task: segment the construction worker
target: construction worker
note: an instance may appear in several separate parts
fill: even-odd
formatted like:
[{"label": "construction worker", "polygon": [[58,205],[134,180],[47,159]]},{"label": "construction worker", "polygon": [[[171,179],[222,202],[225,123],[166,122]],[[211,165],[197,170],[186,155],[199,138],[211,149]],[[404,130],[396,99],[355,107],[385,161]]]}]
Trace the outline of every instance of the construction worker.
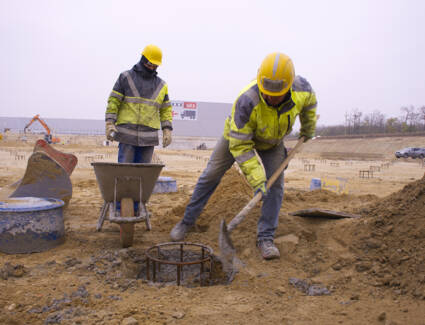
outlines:
[{"label": "construction worker", "polygon": [[106,136],[109,141],[119,141],[118,162],[125,163],[150,163],[153,155],[154,146],[159,145],[158,130],[162,128],[163,142],[163,147],[167,147],[172,142],[172,107],[168,95],[168,86],[162,79],[157,76],[157,68],[162,62],[162,52],[160,48],[154,45],[148,45],[144,48],[140,61],[133,68],[120,74],[109,97],[105,116],[106,126]]},{"label": "construction worker", "polygon": [[178,222],[170,232],[170,236],[173,241],[182,241],[187,233],[194,225],[202,210],[218,185],[223,175],[236,161],[256,194],[261,191],[263,195],[263,202],[260,216],[257,227],[257,246],[263,258],[268,259],[280,257],[280,252],[273,242],[284,191],[283,172],[267,192],[266,187],[266,182],[282,163],[286,157],[286,151],[283,141],[284,136],[291,133],[297,115],[301,123],[300,137],[304,137],[305,141],[313,137],[315,132],[317,102],[315,94],[307,80],[299,76],[295,76],[294,67],[290,58],[285,54],[276,52],[266,56],[258,70],[257,78],[248,84],[241,92],[234,103],[232,109],[232,114],[226,119],[223,135],[218,141],[205,169],[198,180],[190,201],[186,208],[183,219]]}]

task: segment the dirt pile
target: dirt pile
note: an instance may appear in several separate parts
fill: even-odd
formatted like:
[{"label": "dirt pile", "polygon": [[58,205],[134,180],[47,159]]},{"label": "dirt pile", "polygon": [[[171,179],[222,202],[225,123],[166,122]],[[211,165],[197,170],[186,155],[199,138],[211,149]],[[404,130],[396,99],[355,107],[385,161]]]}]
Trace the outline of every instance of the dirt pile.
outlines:
[{"label": "dirt pile", "polygon": [[365,221],[356,225],[353,234],[353,242],[358,254],[358,260],[356,266],[356,270],[365,272],[374,278],[376,286],[384,286],[392,288],[396,294],[410,294],[419,299],[425,299],[425,174],[424,177],[407,185],[401,190],[358,211],[364,216]]},{"label": "dirt pile", "polygon": [[[351,236],[345,236],[348,246],[353,247],[356,257],[350,264],[359,273],[365,274],[371,284],[376,287],[389,288],[397,295],[411,295],[418,299],[425,299],[425,176],[420,180],[410,183],[401,190],[383,199],[377,197],[373,195],[355,196],[349,195],[340,195],[327,191],[295,192],[287,191],[282,207],[282,211],[289,211],[304,208],[332,208],[339,205],[341,211],[356,213],[363,215],[362,220],[357,221],[353,220]],[[235,169],[231,169],[226,174],[198,220],[199,232],[208,232],[210,238],[218,236],[219,222],[223,217],[228,222],[247,204],[252,197],[252,190],[242,175]],[[232,234],[233,241],[236,245],[237,250],[241,251],[250,246],[255,238],[256,227],[261,205],[258,204]]]},{"label": "dirt pile", "polygon": [[[245,179],[243,175],[239,173],[236,168],[232,168],[227,171],[202,212],[200,217],[197,221],[198,230],[202,232],[216,224],[218,225],[220,220],[224,218],[228,221],[236,215],[243,206],[249,202],[253,194],[252,189]],[[171,214],[175,216],[179,216],[179,219],[183,217],[185,209],[190,199],[190,195],[188,199],[172,208]],[[214,228],[219,232],[218,231],[218,227]]]},{"label": "dirt pile", "polygon": [[218,217],[221,219],[227,217],[233,218],[243,206],[247,204],[253,195],[253,191],[251,187],[247,182],[242,174],[234,167],[227,171],[213,195],[211,197],[206,207],[202,221],[210,222],[210,218]]}]

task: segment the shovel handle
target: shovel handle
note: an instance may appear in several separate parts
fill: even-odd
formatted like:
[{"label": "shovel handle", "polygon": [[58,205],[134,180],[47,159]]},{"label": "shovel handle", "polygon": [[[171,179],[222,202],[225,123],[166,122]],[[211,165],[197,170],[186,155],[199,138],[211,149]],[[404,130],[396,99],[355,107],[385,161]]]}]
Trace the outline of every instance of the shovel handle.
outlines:
[{"label": "shovel handle", "polygon": [[[293,157],[299,150],[302,145],[305,141],[305,137],[301,137],[298,141],[295,147],[290,151],[288,155],[280,166],[273,174],[269,179],[266,184],[266,189],[269,190],[279,176],[288,165],[290,161]],[[260,190],[249,202],[230,222],[227,227],[227,231],[230,233],[239,223],[241,223],[250,210],[261,200],[262,196],[262,192]]]}]

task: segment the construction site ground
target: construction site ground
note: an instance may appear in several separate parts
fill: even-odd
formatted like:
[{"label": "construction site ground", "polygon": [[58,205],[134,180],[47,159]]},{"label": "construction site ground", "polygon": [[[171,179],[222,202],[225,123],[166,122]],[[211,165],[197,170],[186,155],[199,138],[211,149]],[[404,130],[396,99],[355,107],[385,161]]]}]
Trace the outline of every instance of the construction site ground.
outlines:
[{"label": "construction site ground", "polygon": [[[95,161],[116,161],[118,148],[101,146],[101,138],[89,145],[81,145],[76,138],[54,148],[77,155],[79,162],[72,176],[73,196],[64,214],[66,233],[66,243],[42,253],[10,255],[0,253],[0,324],[294,324],[352,324],[425,325],[425,168],[422,161],[410,159],[394,159],[393,152],[404,147],[425,144],[425,137],[319,140],[307,143],[285,171],[285,194],[275,241],[281,252],[280,260],[263,261],[256,248],[256,224],[261,208],[256,206],[231,235],[238,256],[243,263],[232,283],[209,286],[181,286],[151,282],[139,276],[147,247],[168,241],[171,228],[181,219],[198,177],[206,165],[211,150],[188,150],[156,149],[156,158],[166,165],[161,175],[176,178],[178,189],[176,193],[152,194],[147,206],[151,214],[152,230],[147,232],[143,223],[136,225],[134,245],[126,250],[120,247],[119,226],[106,221],[101,232],[96,232],[95,228],[103,201],[90,162]],[[225,176],[199,219],[196,229],[188,235],[187,241],[209,245],[218,256],[219,221],[224,218],[228,222],[248,203],[254,192],[234,167]],[[21,178],[34,143],[5,140],[0,143],[0,187],[5,187]],[[362,215],[361,218],[325,219],[290,216],[291,211],[320,208]],[[309,295],[305,287],[293,285],[297,282],[328,289],[325,295]],[[326,189],[310,191],[311,178],[320,178]],[[290,141],[285,144],[291,148],[296,142]]]}]

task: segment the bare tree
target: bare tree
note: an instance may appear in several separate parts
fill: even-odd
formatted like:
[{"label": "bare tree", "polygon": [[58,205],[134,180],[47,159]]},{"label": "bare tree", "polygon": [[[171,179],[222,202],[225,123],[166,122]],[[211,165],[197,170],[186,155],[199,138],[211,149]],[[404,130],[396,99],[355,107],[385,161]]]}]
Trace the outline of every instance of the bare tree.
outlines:
[{"label": "bare tree", "polygon": [[407,124],[410,117],[410,108],[406,106],[404,106],[400,108],[401,112],[404,113],[401,117],[400,115],[400,120],[402,123],[406,123]]},{"label": "bare tree", "polygon": [[359,109],[355,108],[352,112],[353,128],[353,133],[356,134],[360,133],[361,121],[362,113]]},{"label": "bare tree", "polygon": [[385,115],[378,110],[374,110],[371,114],[372,125],[376,131],[373,132],[384,132],[385,128]]},{"label": "bare tree", "polygon": [[419,119],[422,121],[422,126],[424,131],[425,129],[425,105],[424,105],[418,108]]},{"label": "bare tree", "polygon": [[400,131],[400,122],[397,118],[393,117],[386,119],[385,131],[388,133],[394,133]]},{"label": "bare tree", "polygon": [[415,131],[416,127],[420,124],[420,114],[413,105],[409,105],[411,106],[407,106],[401,107],[401,111],[405,114],[402,116],[402,120],[406,127],[407,127],[407,131]]},{"label": "bare tree", "polygon": [[317,129],[319,135],[330,135],[380,133],[413,132],[421,130],[425,130],[425,105],[416,108],[412,105],[400,107],[400,109],[403,114],[397,118],[398,117],[392,117],[386,118],[386,116],[378,110],[374,110],[372,113],[364,114],[357,108],[355,108],[345,112],[345,121],[343,125],[323,126]]},{"label": "bare tree", "polygon": [[351,132],[351,128],[352,118],[350,113],[346,111],[345,114],[345,134],[350,134]]}]

